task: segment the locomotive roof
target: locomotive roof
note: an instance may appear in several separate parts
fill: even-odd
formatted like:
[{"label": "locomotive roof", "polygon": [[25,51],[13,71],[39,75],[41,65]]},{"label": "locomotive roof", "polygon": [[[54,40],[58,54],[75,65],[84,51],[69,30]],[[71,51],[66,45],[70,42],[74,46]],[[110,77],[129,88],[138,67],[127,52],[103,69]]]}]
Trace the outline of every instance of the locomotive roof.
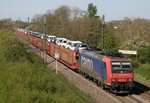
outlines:
[{"label": "locomotive roof", "polygon": [[85,51],[82,53],[93,57],[96,58],[100,59],[101,58],[105,56],[109,57],[110,58],[127,58],[121,54],[123,53],[120,53],[116,51]]}]

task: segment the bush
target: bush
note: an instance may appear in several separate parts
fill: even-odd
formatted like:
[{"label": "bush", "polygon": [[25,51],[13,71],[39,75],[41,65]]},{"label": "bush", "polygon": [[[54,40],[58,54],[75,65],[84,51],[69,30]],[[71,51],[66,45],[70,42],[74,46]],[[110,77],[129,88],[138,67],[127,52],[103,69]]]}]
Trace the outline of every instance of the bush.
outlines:
[{"label": "bush", "polygon": [[150,63],[150,46],[145,46],[147,47],[144,47],[138,51],[140,61],[142,64],[149,63]]},{"label": "bush", "polygon": [[150,72],[150,64],[145,64],[141,65],[138,69],[135,69],[136,76],[137,75],[139,75],[149,81],[150,79],[150,74],[149,76]]},{"label": "bush", "polygon": [[0,50],[2,55],[3,53],[3,59],[4,57],[6,61],[12,61],[14,62],[22,60],[20,59],[24,60],[23,59],[27,54],[25,50],[24,48],[23,50],[24,46],[23,48],[24,44],[23,43],[19,41],[17,37],[11,33],[1,33],[2,39],[0,45],[1,43],[1,47]]},{"label": "bush", "polygon": [[139,63],[136,61],[132,61],[132,64],[133,68],[138,68],[139,67]]},{"label": "bush", "polygon": [[150,64],[146,64],[142,65],[138,70],[139,75],[140,74],[148,80],[149,78],[150,80]]}]

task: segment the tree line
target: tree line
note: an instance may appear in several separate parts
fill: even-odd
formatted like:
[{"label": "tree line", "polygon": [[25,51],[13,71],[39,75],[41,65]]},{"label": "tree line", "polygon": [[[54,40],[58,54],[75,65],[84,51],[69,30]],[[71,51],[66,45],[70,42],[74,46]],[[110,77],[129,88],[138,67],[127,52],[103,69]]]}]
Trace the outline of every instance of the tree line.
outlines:
[{"label": "tree line", "polygon": [[106,22],[102,25],[103,20],[102,16],[97,15],[97,8],[91,2],[87,7],[87,8],[86,12],[78,8],[72,8],[68,6],[64,5],[54,10],[49,10],[44,14],[38,14],[33,17],[31,21],[32,22],[24,22],[20,20],[13,21],[9,18],[0,20],[0,31],[9,30],[14,28],[12,27],[16,27],[25,28],[33,31],[37,31],[41,33],[44,33],[44,18],[46,14],[46,34],[53,35],[55,35],[59,37],[64,37],[71,40],[79,40],[86,43],[92,47],[96,48],[101,49],[103,48],[102,41],[102,26],[105,26],[104,27],[104,44],[105,50],[116,50],[120,49],[131,50],[137,50],[139,55],[137,56],[139,57],[141,62],[150,62],[149,57],[150,59],[150,48],[150,38],[149,40],[150,34],[150,20],[143,19],[139,18],[124,18],[124,20],[112,21]]},{"label": "tree line", "polygon": [[[79,8],[71,8],[68,6],[64,5],[54,10],[48,10],[46,14],[39,14],[35,15],[32,21],[28,27],[31,30],[40,32],[44,32],[44,24],[43,26],[44,20],[44,15],[46,15],[46,33],[50,35],[55,35],[59,37],[64,37],[71,40],[79,40],[85,43],[86,43],[92,47],[102,49],[102,34],[101,36],[102,30],[102,17],[98,15],[97,14],[97,7],[90,3],[87,8],[87,11],[80,10]],[[107,49],[115,49],[117,44],[113,35],[111,35],[111,31],[105,31],[105,39],[107,40],[104,47]]]}]

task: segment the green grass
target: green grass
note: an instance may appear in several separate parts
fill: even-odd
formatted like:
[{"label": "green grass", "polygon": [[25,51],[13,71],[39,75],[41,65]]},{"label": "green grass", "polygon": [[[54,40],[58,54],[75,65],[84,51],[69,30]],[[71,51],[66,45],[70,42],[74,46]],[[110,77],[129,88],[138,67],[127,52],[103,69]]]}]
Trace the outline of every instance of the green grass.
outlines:
[{"label": "green grass", "polygon": [[0,85],[0,103],[93,103],[94,101],[89,97],[76,88],[69,82],[67,80],[62,74],[58,73],[58,75],[55,74],[55,71],[48,69],[40,58],[33,54],[26,53],[24,48],[24,44],[23,44],[15,37],[10,33],[0,33]]},{"label": "green grass", "polygon": [[34,64],[26,63],[22,63],[8,64],[6,61],[0,70],[0,77],[1,75],[0,82],[0,103],[6,102],[23,103],[27,103],[31,102],[31,103],[35,102],[42,103],[85,103],[91,103],[93,102],[89,97],[85,95],[77,89],[64,78],[61,74],[55,75],[55,71],[49,70],[48,69],[43,67],[43,68],[38,66]]},{"label": "green grass", "polygon": [[145,83],[150,84],[150,64],[142,64],[144,65],[140,65],[137,69],[133,70],[135,71],[135,80],[141,81]]}]

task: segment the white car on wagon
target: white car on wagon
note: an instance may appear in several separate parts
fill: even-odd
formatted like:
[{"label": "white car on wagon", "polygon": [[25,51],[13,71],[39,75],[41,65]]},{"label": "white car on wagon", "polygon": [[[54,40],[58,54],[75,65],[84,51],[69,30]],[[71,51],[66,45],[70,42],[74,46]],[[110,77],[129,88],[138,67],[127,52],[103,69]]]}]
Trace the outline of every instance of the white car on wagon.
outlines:
[{"label": "white car on wagon", "polygon": [[83,42],[79,41],[71,41],[71,44],[67,47],[70,49],[74,51],[77,44],[81,44]]},{"label": "white car on wagon", "polygon": [[64,40],[68,40],[65,38],[56,38],[55,44],[56,42],[57,45],[61,45]]}]

